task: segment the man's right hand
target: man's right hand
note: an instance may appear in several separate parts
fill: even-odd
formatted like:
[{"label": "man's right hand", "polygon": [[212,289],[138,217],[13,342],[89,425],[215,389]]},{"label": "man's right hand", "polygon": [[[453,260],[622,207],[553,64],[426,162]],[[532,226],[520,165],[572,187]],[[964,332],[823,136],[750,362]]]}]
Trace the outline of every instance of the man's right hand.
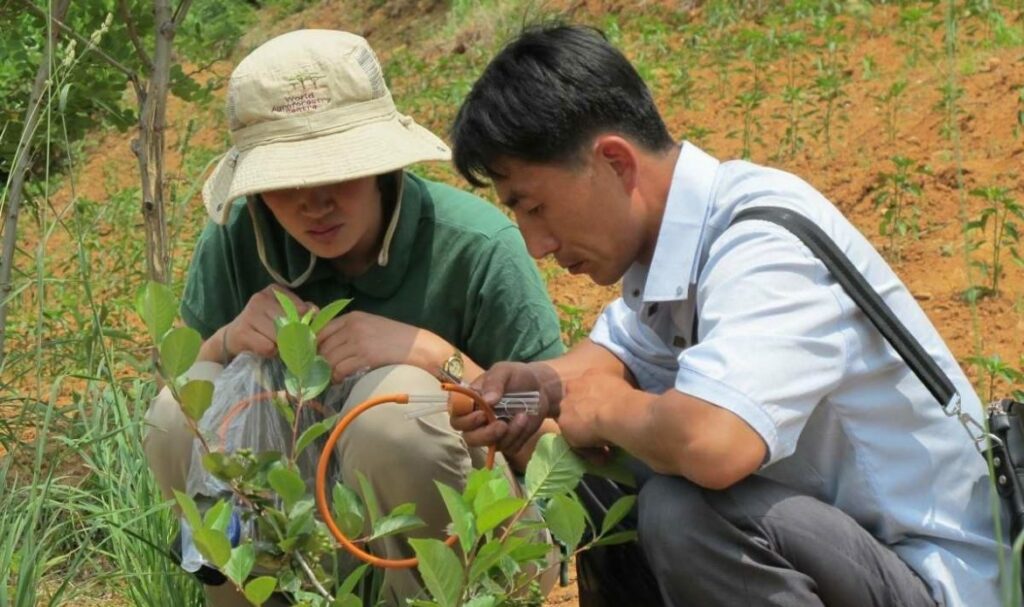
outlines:
[{"label": "man's right hand", "polygon": [[558,414],[558,397],[551,393],[551,378],[545,379],[542,366],[516,362],[502,362],[494,365],[471,384],[471,388],[480,393],[485,401],[492,406],[496,405],[502,395],[509,392],[540,391],[539,411],[537,415],[518,414],[508,422],[501,420],[489,423],[483,411],[476,410],[466,415],[451,417],[451,424],[453,428],[462,432],[468,446],[488,446],[494,443],[503,453],[510,454],[518,453],[539,428],[546,417],[556,418]]},{"label": "man's right hand", "polygon": [[274,293],[276,289],[294,302],[300,315],[314,307],[311,303],[305,302],[286,288],[276,285],[271,285],[254,294],[249,300],[241,313],[231,322],[220,330],[228,332],[226,338],[218,331],[210,341],[221,340],[211,345],[219,352],[226,348],[227,358],[232,358],[239,353],[248,351],[263,357],[271,357],[277,354],[275,318],[283,316],[284,312]]}]

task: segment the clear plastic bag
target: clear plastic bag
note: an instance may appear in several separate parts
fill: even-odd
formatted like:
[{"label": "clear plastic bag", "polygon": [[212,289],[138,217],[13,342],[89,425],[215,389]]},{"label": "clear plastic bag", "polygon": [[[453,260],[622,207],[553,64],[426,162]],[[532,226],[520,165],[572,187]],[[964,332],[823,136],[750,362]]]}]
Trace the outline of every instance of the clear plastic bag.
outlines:
[{"label": "clear plastic bag", "polygon": [[[214,381],[213,402],[197,425],[211,451],[227,453],[248,449],[257,454],[273,451],[284,454],[290,453],[294,437],[300,436],[310,426],[340,412],[354,384],[365,372],[355,374],[330,387],[316,399],[305,402],[295,417],[299,426],[294,430],[275,402],[290,402],[294,412],[296,403],[286,393],[284,365],[280,360],[264,358],[245,352],[235,358]],[[211,505],[218,499],[230,499],[233,507],[232,522],[238,532],[229,534],[232,546],[255,534],[255,528],[241,513],[245,507],[233,497],[229,486],[206,470],[203,464],[204,448],[198,438],[193,441],[192,455],[186,483],[186,492],[200,505]],[[326,441],[326,434],[316,440],[300,454],[296,463],[311,496],[317,464]],[[191,541],[182,541],[182,567],[194,572],[206,562]],[[338,480],[340,467],[333,458],[327,479],[329,487]],[[181,522],[183,540],[190,540],[193,533],[183,518]]]}]

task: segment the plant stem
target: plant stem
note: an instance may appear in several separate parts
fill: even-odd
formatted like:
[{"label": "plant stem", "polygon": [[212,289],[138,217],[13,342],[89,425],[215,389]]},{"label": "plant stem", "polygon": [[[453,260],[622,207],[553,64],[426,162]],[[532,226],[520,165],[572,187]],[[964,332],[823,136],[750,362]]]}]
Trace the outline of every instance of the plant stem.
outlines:
[{"label": "plant stem", "polygon": [[24,187],[32,151],[32,141],[40,120],[43,94],[50,85],[51,64],[58,35],[52,24],[63,19],[70,5],[70,0],[56,0],[53,9],[52,18],[47,21],[47,30],[46,47],[40,62],[29,98],[24,130],[18,145],[14,164],[8,204],[6,209],[0,257],[0,364],[3,361],[8,307],[8,299],[13,288],[11,282],[17,233],[18,220],[24,192]]},{"label": "plant stem", "polygon": [[314,587],[320,595],[328,601],[333,602],[334,598],[322,585],[300,552],[296,551],[293,556]]}]

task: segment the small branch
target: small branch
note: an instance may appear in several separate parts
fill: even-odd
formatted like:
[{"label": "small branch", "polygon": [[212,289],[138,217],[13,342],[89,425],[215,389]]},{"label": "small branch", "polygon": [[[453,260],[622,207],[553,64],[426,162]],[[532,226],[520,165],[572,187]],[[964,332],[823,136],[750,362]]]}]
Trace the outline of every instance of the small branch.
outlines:
[{"label": "small branch", "polygon": [[296,551],[294,557],[320,595],[328,601],[333,602],[334,598],[322,585],[308,564],[302,556],[301,553]]},{"label": "small branch", "polygon": [[172,21],[175,28],[179,27],[187,14],[192,0],[182,0],[173,14]]},{"label": "small branch", "polygon": [[127,0],[118,0],[118,6],[123,20],[124,20],[129,39],[135,48],[138,55],[143,64],[149,68],[152,66],[152,61],[147,53],[135,27],[135,22],[131,15],[127,4]]},{"label": "small branch", "polygon": [[56,25],[65,33],[83,45],[85,49],[96,52],[102,58],[113,67],[119,70],[130,79],[137,80],[137,76],[136,72],[128,68],[105,52],[91,41],[76,32],[61,20],[55,17],[51,18],[47,13],[36,6],[29,0],[21,0],[22,4],[31,12],[44,19],[49,20]]}]

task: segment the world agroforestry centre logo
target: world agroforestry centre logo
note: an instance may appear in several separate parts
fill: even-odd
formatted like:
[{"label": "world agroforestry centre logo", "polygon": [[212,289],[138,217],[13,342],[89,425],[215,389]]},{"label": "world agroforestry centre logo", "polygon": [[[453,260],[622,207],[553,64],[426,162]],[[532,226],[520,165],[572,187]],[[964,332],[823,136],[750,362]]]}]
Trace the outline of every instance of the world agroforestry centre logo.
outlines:
[{"label": "world agroforestry centre logo", "polygon": [[291,76],[287,81],[291,86],[291,94],[285,96],[282,103],[272,106],[272,112],[276,113],[295,114],[315,111],[332,101],[327,88],[320,84],[324,77],[323,73],[312,71],[302,71]]}]

